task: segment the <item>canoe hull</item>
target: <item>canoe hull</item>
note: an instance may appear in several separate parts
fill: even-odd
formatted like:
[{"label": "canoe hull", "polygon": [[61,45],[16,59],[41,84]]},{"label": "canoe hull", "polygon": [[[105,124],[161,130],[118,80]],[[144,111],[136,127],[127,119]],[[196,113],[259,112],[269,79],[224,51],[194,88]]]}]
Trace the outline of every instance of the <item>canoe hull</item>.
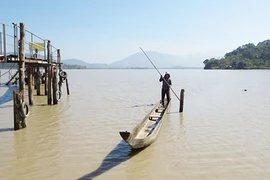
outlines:
[{"label": "canoe hull", "polygon": [[119,132],[120,135],[124,141],[130,145],[132,149],[137,149],[144,148],[150,145],[156,140],[163,123],[163,118],[167,111],[169,104],[170,106],[170,101],[165,107],[161,107],[160,103],[157,103],[150,112],[146,115],[142,121],[135,126],[131,132],[125,131]]}]

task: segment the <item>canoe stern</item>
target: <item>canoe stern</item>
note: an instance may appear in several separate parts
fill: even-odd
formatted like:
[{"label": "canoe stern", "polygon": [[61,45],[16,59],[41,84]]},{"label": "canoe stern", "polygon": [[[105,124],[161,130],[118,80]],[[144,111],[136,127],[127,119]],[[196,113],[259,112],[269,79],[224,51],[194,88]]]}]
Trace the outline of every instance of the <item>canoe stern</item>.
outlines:
[{"label": "canoe stern", "polygon": [[124,141],[127,141],[131,134],[129,134],[131,133],[126,131],[124,132],[119,132],[120,136],[122,137]]}]

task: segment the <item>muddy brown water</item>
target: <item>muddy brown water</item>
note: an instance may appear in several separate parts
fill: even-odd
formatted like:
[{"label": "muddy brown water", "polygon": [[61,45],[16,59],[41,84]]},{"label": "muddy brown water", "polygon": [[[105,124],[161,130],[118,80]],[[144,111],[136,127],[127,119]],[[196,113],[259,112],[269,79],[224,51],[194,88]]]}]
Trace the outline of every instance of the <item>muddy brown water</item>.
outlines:
[{"label": "muddy brown water", "polygon": [[34,96],[34,106],[30,107],[31,113],[27,120],[27,128],[19,131],[13,132],[13,125],[12,92],[16,87],[8,87],[3,85],[4,77],[2,77],[0,89],[0,179],[8,180],[13,179],[98,179],[149,180],[178,179],[191,180],[232,179],[239,180],[270,179],[270,110],[270,70],[228,71],[178,70],[170,70],[174,90],[179,96],[181,88],[185,89],[184,113],[178,114],[179,103],[172,93],[172,102],[168,113],[164,118],[164,123],[157,140],[149,147],[141,151],[132,151],[128,145],[122,141],[118,132],[124,130],[131,130],[152,108],[155,103],[159,101],[161,84],[158,80],[160,75],[152,68],[151,70],[67,70],[71,94],[67,97],[65,86],[63,86],[63,95],[58,105],[48,106],[46,96]]}]

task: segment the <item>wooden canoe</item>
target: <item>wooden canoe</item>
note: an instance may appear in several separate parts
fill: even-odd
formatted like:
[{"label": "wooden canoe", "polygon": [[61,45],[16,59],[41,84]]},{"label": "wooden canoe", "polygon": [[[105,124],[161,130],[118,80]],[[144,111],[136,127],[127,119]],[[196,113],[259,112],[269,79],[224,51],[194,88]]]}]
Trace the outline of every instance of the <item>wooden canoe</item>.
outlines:
[{"label": "wooden canoe", "polygon": [[135,126],[131,132],[125,131],[119,132],[124,141],[129,144],[132,148],[133,149],[138,149],[146,147],[152,144],[157,138],[159,132],[162,126],[163,121],[163,117],[166,113],[167,112],[167,108],[170,104],[170,101],[166,106],[162,107],[160,103],[157,103],[150,112],[146,115],[142,121]]}]

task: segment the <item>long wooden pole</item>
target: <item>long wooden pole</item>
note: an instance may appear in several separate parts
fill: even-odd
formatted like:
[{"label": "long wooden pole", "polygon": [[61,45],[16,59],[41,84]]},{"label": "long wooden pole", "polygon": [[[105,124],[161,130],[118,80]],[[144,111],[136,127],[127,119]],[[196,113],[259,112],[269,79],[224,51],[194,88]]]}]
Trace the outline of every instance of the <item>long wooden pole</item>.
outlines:
[{"label": "long wooden pole", "polygon": [[[164,79],[162,75],[159,70],[158,70],[154,64],[144,51],[140,46],[140,48],[141,50],[150,62],[160,75],[163,79],[164,81]],[[180,101],[180,99],[169,84],[167,83],[169,82],[165,81],[168,85],[169,87],[172,91],[179,101]]]}]

